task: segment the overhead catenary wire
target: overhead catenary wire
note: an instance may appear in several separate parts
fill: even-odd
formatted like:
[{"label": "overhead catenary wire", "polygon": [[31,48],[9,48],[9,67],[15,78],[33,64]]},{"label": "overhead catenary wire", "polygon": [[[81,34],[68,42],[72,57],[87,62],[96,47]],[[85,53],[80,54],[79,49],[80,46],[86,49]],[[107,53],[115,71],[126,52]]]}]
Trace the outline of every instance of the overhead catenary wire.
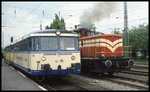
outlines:
[{"label": "overhead catenary wire", "polygon": [[36,7],[32,9],[30,13],[19,22],[18,21],[17,25],[12,28],[12,32],[16,27],[17,26],[21,24],[19,23],[21,23],[35,11],[33,10],[35,10],[43,3],[41,3],[36,6]]}]

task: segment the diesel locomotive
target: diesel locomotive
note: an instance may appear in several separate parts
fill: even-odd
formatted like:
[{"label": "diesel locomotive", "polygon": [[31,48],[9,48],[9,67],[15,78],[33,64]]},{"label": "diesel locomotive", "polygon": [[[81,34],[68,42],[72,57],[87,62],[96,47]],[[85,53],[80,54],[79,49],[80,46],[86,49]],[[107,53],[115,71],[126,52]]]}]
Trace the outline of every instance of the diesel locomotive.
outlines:
[{"label": "diesel locomotive", "polygon": [[119,72],[123,70],[130,70],[130,65],[131,67],[134,63],[134,61],[132,59],[132,46],[123,46],[123,39],[122,35],[118,34],[103,34],[93,35],[95,34],[94,31],[91,30],[86,28],[76,28],[73,30],[70,31],[76,32],[79,36],[79,46],[81,54],[81,71],[84,72],[92,72],[97,74],[101,74],[106,73],[111,74],[109,75],[116,73],[114,72]]}]

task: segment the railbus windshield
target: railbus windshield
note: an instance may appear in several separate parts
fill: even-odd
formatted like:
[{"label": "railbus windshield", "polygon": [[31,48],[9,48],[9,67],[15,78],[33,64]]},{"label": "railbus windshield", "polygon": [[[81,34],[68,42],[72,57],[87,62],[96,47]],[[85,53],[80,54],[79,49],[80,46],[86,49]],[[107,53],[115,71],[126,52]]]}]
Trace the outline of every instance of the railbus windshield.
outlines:
[{"label": "railbus windshield", "polygon": [[40,51],[38,50],[45,51],[58,51],[56,50],[64,51],[68,51],[79,50],[78,43],[78,38],[73,36],[71,37],[63,37],[59,36],[61,37],[53,36],[49,37],[51,36],[41,36],[39,37],[35,37],[29,38],[29,47],[30,49],[28,50],[33,51]]},{"label": "railbus windshield", "polygon": [[74,37],[60,37],[60,50],[75,50],[75,41]]},{"label": "railbus windshield", "polygon": [[58,46],[57,37],[41,37],[40,41],[41,43],[41,50],[58,50]]}]

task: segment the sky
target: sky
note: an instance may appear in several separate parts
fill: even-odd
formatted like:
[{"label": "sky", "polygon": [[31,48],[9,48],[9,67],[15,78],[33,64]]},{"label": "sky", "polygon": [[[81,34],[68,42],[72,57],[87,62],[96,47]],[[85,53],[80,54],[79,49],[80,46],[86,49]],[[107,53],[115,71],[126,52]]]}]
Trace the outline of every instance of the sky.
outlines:
[{"label": "sky", "polygon": [[[55,13],[60,14],[59,17],[60,17],[64,18],[66,25],[66,29],[69,30],[73,29],[75,25],[80,24],[80,18],[82,14],[83,16],[84,11],[91,11],[96,3],[105,3],[103,2],[97,2],[99,1],[91,2],[80,2],[67,1],[63,2],[48,2],[44,1],[44,2],[39,1],[34,2],[20,1],[15,2],[15,1],[12,2],[8,1],[4,1],[0,4],[2,5],[1,12],[1,18],[2,18],[1,22],[2,36],[1,35],[2,43],[2,47],[4,47],[8,45],[10,45],[10,37],[13,37],[15,42],[20,38],[25,35],[31,32],[38,30],[40,30],[40,24],[42,24],[42,29],[44,29],[46,25],[50,25],[50,24],[53,20],[55,17]],[[121,1],[120,2],[116,2],[117,4],[113,12],[111,12],[101,20],[94,22],[94,23],[96,27],[96,31],[102,32],[106,34],[110,34],[115,28],[121,32],[124,28],[124,3],[125,2]],[[137,26],[140,24],[148,24],[149,17],[147,16],[149,15],[148,8],[148,1],[137,1],[127,2],[128,16],[128,26],[130,30],[133,26]],[[102,10],[105,7],[101,6]]]}]

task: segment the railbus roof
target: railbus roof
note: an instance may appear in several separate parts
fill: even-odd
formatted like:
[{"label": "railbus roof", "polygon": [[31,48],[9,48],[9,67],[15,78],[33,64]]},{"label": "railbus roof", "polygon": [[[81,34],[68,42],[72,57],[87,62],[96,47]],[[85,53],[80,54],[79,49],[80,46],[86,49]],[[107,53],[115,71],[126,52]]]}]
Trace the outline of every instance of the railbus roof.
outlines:
[{"label": "railbus roof", "polygon": [[39,30],[31,32],[18,39],[15,43],[16,43],[24,39],[35,36],[57,36],[56,33],[57,31],[61,32],[61,35],[59,36],[77,36],[79,35],[75,32],[67,31],[67,30],[53,29],[47,29],[43,30]]}]

